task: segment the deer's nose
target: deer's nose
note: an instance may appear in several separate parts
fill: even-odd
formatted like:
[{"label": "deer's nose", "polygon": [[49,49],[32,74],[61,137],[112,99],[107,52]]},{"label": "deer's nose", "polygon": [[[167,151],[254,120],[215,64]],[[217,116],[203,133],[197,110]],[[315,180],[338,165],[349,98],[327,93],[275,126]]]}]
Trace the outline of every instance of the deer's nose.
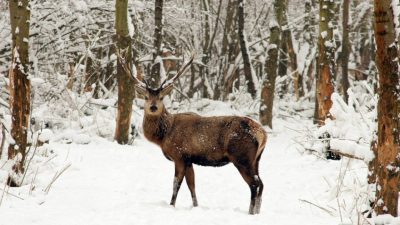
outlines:
[{"label": "deer's nose", "polygon": [[152,105],[151,107],[150,105],[150,110],[153,112],[157,111],[157,106],[156,105]]}]

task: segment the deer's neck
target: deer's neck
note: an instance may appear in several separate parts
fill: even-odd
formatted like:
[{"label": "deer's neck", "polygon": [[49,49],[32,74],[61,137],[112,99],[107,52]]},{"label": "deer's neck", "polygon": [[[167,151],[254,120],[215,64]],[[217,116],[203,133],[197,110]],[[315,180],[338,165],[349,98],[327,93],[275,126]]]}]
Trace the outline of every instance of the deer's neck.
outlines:
[{"label": "deer's neck", "polygon": [[170,128],[172,123],[170,114],[168,113],[166,109],[164,109],[164,110],[161,114],[156,116],[152,115],[149,115],[145,113],[144,117],[143,128],[145,137],[152,142],[157,143],[155,144],[161,145],[167,133]]}]

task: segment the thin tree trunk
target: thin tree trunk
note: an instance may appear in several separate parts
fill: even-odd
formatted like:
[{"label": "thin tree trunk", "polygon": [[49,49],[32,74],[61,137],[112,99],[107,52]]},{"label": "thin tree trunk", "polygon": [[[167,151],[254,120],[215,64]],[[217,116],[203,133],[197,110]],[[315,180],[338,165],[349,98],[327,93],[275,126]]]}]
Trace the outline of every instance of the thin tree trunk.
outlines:
[{"label": "thin tree trunk", "polygon": [[379,89],[378,94],[379,98],[378,105],[378,137],[377,148],[375,152],[376,162],[376,166],[375,170],[370,172],[375,172],[377,181],[376,182],[377,186],[375,199],[375,211],[378,215],[387,213],[397,217],[399,191],[400,171],[399,172],[400,161],[399,157],[400,149],[399,131],[400,127],[399,115],[400,111],[400,97],[399,78],[398,51],[395,32],[395,21],[399,18],[395,18],[391,6],[392,0],[375,0],[374,4],[375,24],[374,28],[375,32],[376,52],[376,61],[379,74]]},{"label": "thin tree trunk", "polygon": [[[9,145],[8,150],[8,159],[14,159],[19,154],[21,158],[17,160],[12,169],[18,174],[24,173],[24,162],[26,157],[27,139],[27,133],[29,129],[31,86],[28,78],[29,58],[28,49],[29,51],[29,31],[30,11],[29,0],[10,0],[9,3],[11,25],[12,39],[12,47],[13,51],[12,56],[12,64],[9,75],[10,83],[10,107],[12,120],[11,127],[11,135],[15,142]],[[8,184],[12,186],[20,186],[12,177],[9,177]]]},{"label": "thin tree trunk", "polygon": [[[279,25],[274,21],[270,23],[270,42],[268,48],[268,55],[266,60],[265,71],[265,75],[266,73],[265,79],[263,83],[261,94],[260,115],[260,121],[263,125],[267,125],[272,129],[273,104],[274,98],[275,84],[275,80],[277,75],[278,59],[278,54],[281,34],[280,33]],[[279,0],[275,0],[274,7],[279,6]]]},{"label": "thin tree trunk", "polygon": [[287,34],[287,50],[289,57],[289,63],[290,67],[293,72],[294,82],[294,87],[296,99],[299,100],[300,97],[304,96],[303,79],[301,74],[299,73],[298,68],[297,59],[297,55],[294,48],[293,43],[291,30],[288,28],[286,32]]},{"label": "thin tree trunk", "polygon": [[[278,74],[281,78],[282,77],[287,75],[288,57],[288,30],[286,26],[287,26],[287,1],[289,0],[281,0],[277,6],[275,8],[275,13],[277,17],[277,21],[280,27],[281,31],[281,39],[279,49],[279,53]],[[281,88],[279,91],[279,97],[282,98],[285,92],[286,93],[287,92],[287,88],[288,76],[286,79],[282,81]]]},{"label": "thin tree trunk", "polygon": [[208,62],[209,62],[210,57],[208,49],[209,45],[210,45],[211,37],[210,32],[211,34],[211,26],[209,16],[210,11],[209,8],[210,0],[202,0],[202,7],[205,13],[204,16],[204,33],[203,46],[203,50],[202,63],[206,66],[201,66],[200,69],[200,74],[202,78],[202,97],[205,98],[211,97],[208,94],[207,83],[206,85],[207,80],[206,80],[209,76]]},{"label": "thin tree trunk", "polygon": [[335,5],[333,1],[319,0],[320,6],[319,38],[319,42],[318,45],[319,49],[318,62],[318,75],[316,91],[317,91],[318,109],[318,120],[320,125],[323,125],[327,118],[332,118],[329,111],[332,105],[331,96],[334,90],[333,79],[334,72],[335,66],[335,51],[333,35],[333,27],[329,25],[334,17],[333,13]]},{"label": "thin tree trunk", "polygon": [[348,101],[348,96],[349,98],[347,91],[349,87],[348,71],[348,67],[349,55],[350,54],[349,50],[350,46],[349,39],[349,5],[350,1],[348,0],[344,0],[343,3],[343,21],[342,26],[343,30],[342,41],[341,64],[342,68],[342,88],[345,102],[347,103]]},{"label": "thin tree trunk", "polygon": [[[134,86],[133,81],[123,68],[118,59],[117,62],[117,72],[118,94],[118,106],[116,124],[115,136],[115,140],[120,144],[127,144],[129,140],[129,133],[132,110],[132,102],[135,96],[134,90]],[[127,15],[128,0],[116,0],[116,23],[115,21],[117,40],[117,48],[120,50],[117,52],[121,52],[121,50],[126,50],[126,54],[124,55],[126,63],[132,63],[132,55],[131,38],[129,35]]]},{"label": "thin tree trunk", "polygon": [[222,83],[221,85],[223,92],[223,99],[226,100],[232,91],[234,79],[236,79],[237,70],[234,66],[235,60],[238,53],[238,44],[237,42],[238,36],[235,31],[236,14],[237,4],[236,0],[229,0],[228,3],[224,30],[221,53],[222,59],[221,61],[223,74],[221,78]]},{"label": "thin tree trunk", "polygon": [[251,67],[251,63],[248,50],[246,36],[245,37],[244,25],[245,21],[244,20],[244,0],[239,0],[238,3],[238,32],[240,43],[240,48],[241,50],[244,67],[244,72],[247,85],[248,92],[250,93],[253,98],[255,98],[257,92],[255,88],[255,80],[253,80],[253,72]]},{"label": "thin tree trunk", "polygon": [[161,57],[162,49],[161,50],[163,39],[163,0],[155,0],[155,9],[154,13],[155,17],[155,23],[154,40],[153,61],[153,66],[151,70],[151,76],[149,82],[150,86],[157,89],[160,83],[161,77],[161,75],[160,71],[162,64],[160,59],[160,62],[156,62],[157,57]]}]

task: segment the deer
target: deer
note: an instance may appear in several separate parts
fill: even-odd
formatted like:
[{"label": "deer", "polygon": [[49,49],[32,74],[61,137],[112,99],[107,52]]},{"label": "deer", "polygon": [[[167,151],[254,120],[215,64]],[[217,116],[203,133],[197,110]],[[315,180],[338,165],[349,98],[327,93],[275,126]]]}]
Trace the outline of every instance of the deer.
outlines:
[{"label": "deer", "polygon": [[193,61],[194,53],[191,57],[171,79],[165,79],[159,87],[155,89],[149,86],[147,82],[143,82],[137,78],[134,70],[119,56],[124,69],[133,79],[136,92],[144,96],[144,107],[143,130],[145,138],[159,146],[166,158],[174,163],[175,171],[173,182],[173,191],[170,205],[174,207],[184,177],[191,194],[193,207],[198,206],[195,188],[195,177],[193,165],[220,167],[232,162],[249,187],[251,194],[249,210],[249,214],[259,214],[261,205],[263,188],[263,183],[259,175],[259,162],[267,141],[267,134],[261,125],[248,117],[236,116],[220,116],[204,117],[194,113],[182,113],[170,114],[163,103],[163,98],[172,92],[175,81],[189,68]]}]

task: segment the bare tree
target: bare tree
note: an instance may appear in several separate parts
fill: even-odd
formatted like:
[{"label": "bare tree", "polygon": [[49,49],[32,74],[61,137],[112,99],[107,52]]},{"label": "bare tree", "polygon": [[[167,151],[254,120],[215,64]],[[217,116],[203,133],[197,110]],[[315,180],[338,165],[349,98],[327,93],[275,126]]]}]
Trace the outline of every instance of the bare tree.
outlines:
[{"label": "bare tree", "polygon": [[[115,140],[120,144],[127,144],[129,139],[129,133],[132,110],[132,102],[135,96],[133,81],[123,68],[123,66],[118,60],[117,65],[117,72],[118,94],[118,108],[116,121]],[[129,33],[128,22],[128,13],[127,9],[128,5],[128,0],[116,0],[115,23],[117,43],[118,52],[124,51],[125,53],[126,63],[131,63],[133,59],[132,54],[131,41],[131,37]]]},{"label": "bare tree", "polygon": [[[278,63],[278,56],[280,43],[280,39],[281,35],[278,23],[274,20],[269,24],[270,32],[270,42],[268,48],[268,55],[266,60],[265,71],[265,79],[264,79],[261,93],[260,116],[260,121],[263,125],[267,125],[272,129],[272,120],[273,106],[275,86],[275,80],[277,75]],[[275,18],[277,18],[277,11],[279,10],[281,1],[279,0],[275,0],[274,3],[275,14]]]},{"label": "bare tree", "polygon": [[347,91],[349,87],[348,68],[348,64],[350,51],[349,50],[350,46],[349,39],[349,7],[350,1],[348,0],[344,0],[343,3],[343,12],[342,27],[343,31],[342,40],[341,63],[342,71],[342,88],[344,97],[346,104],[348,101],[348,96]]},{"label": "bare tree", "polygon": [[398,20],[394,16],[391,0],[374,0],[375,27],[374,25],[376,48],[376,63],[379,74],[379,88],[378,93],[379,97],[378,106],[378,136],[376,145],[372,144],[375,157],[370,166],[371,179],[376,179],[376,192],[374,209],[377,214],[390,214],[394,216],[398,215],[398,207],[399,189],[400,173],[399,169],[400,161],[399,157],[400,149],[400,141],[399,136],[400,122],[399,118],[400,102],[399,98],[400,94],[399,79],[398,51],[394,20]]},{"label": "bare tree", "polygon": [[238,32],[240,44],[240,48],[241,50],[244,67],[245,80],[246,80],[248,92],[250,93],[253,98],[255,98],[257,92],[255,88],[255,80],[253,80],[253,72],[251,67],[252,67],[249,55],[246,37],[245,35],[244,28],[245,21],[244,20],[244,1],[242,0],[238,0]]},{"label": "bare tree", "polygon": [[[24,162],[26,157],[27,139],[27,134],[29,125],[30,111],[30,100],[31,90],[30,81],[28,78],[29,60],[29,56],[28,52],[29,48],[30,9],[30,0],[10,0],[9,5],[11,22],[12,42],[12,64],[9,72],[10,86],[10,103],[12,120],[11,129],[11,135],[15,142],[10,144],[8,150],[8,159],[14,159],[17,157],[16,163],[12,169],[17,173],[24,173]],[[8,184],[12,186],[17,186],[19,185],[11,176],[8,180]]]},{"label": "bare tree", "polygon": [[323,125],[326,118],[331,118],[329,111],[332,105],[331,96],[334,90],[333,80],[333,76],[335,67],[335,48],[333,36],[333,27],[331,23],[334,17],[334,9],[335,5],[333,1],[319,0],[320,10],[319,33],[319,40],[318,45],[319,49],[318,62],[318,76],[317,81],[316,92],[318,104],[318,124]]},{"label": "bare tree", "polygon": [[160,69],[163,66],[161,57],[162,53],[163,31],[163,0],[155,0],[154,18],[155,20],[154,40],[153,59],[153,65],[151,71],[151,76],[149,82],[149,84],[153,87],[158,87],[161,77]]}]

